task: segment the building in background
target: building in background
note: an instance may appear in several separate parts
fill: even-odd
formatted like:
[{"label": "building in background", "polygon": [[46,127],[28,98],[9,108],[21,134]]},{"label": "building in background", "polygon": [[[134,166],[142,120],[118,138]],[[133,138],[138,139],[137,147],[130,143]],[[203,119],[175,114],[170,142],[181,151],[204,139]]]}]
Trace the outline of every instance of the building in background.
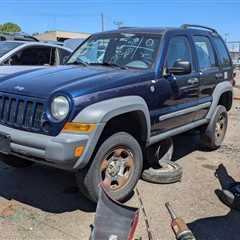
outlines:
[{"label": "building in background", "polygon": [[240,67],[240,41],[231,41],[233,42],[228,42],[227,45],[232,59],[233,63],[235,66]]},{"label": "building in background", "polygon": [[59,31],[46,31],[48,32],[41,33],[34,35],[34,37],[41,41],[55,41],[64,42],[65,40],[72,39],[81,39],[83,40],[90,36],[90,34],[89,33],[77,32]]}]

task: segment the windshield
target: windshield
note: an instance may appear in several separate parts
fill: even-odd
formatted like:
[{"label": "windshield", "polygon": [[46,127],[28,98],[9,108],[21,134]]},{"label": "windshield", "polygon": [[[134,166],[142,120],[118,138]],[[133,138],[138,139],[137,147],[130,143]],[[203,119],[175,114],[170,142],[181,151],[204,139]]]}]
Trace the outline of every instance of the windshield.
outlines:
[{"label": "windshield", "polygon": [[110,34],[104,34],[94,35],[91,37],[77,49],[69,59],[68,64],[90,64],[99,65],[118,66],[127,68],[131,68],[146,69],[151,68],[155,61],[161,38],[161,35],[157,34],[141,33],[131,34],[133,33],[112,33]]},{"label": "windshield", "polygon": [[1,57],[13,49],[21,45],[23,43],[11,42],[0,42],[0,57]]}]

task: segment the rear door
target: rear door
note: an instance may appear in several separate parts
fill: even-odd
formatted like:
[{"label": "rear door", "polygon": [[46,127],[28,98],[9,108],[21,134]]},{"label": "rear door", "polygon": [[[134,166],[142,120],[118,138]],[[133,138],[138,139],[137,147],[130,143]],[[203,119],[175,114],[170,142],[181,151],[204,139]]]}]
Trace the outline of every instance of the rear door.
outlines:
[{"label": "rear door", "polygon": [[221,80],[220,78],[218,82],[225,81],[233,81],[233,67],[229,52],[228,51],[226,46],[223,41],[219,36],[216,36],[212,38],[217,52],[220,69],[222,78]]},{"label": "rear door", "polygon": [[210,107],[212,99],[212,95],[216,85],[217,80],[221,78],[222,74],[219,68],[216,56],[216,52],[214,51],[213,44],[209,36],[203,35],[193,35],[193,41],[195,50],[197,58],[197,66],[199,74],[199,79],[200,83],[199,88],[199,102],[203,107],[198,112],[194,120],[203,119],[206,115]]}]

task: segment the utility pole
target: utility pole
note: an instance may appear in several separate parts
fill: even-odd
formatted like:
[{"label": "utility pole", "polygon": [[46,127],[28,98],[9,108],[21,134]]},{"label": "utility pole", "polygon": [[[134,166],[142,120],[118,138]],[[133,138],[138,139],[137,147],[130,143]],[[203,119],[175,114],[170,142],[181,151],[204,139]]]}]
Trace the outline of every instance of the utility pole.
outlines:
[{"label": "utility pole", "polygon": [[101,21],[102,33],[104,30],[104,16],[102,12],[101,14]]}]

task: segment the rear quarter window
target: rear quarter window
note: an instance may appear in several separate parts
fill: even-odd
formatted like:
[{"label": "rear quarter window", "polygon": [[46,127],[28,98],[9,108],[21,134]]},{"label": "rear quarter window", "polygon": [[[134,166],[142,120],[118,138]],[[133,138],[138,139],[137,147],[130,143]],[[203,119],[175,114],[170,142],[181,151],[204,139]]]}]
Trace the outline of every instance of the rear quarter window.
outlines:
[{"label": "rear quarter window", "polygon": [[231,61],[230,56],[226,47],[222,40],[219,38],[214,38],[214,41],[215,45],[218,55],[220,62],[220,64],[224,67],[232,66],[231,65]]}]

